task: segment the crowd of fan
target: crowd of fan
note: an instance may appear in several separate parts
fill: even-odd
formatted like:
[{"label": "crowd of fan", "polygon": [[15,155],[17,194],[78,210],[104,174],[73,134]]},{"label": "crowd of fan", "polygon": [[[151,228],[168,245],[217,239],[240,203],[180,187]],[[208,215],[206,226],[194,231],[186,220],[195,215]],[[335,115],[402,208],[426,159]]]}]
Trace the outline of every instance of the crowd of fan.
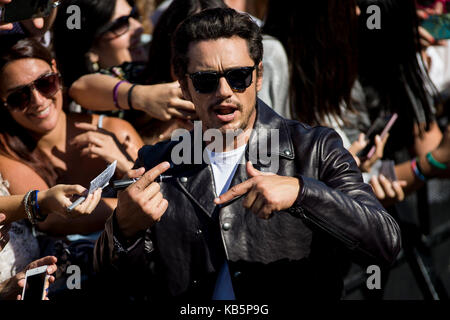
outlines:
[{"label": "crowd of fan", "polygon": [[[41,265],[50,265],[48,273],[56,273],[49,297],[62,300],[71,293],[65,287],[65,270],[70,263],[80,265],[87,278],[87,286],[95,292],[95,274],[91,268],[94,243],[117,203],[114,193],[96,191],[69,214],[65,209],[109,163],[117,160],[116,179],[130,175],[140,147],[169,139],[176,128],[192,129],[196,116],[194,104],[184,98],[171,66],[171,36],[183,19],[204,9],[229,6],[250,14],[260,27],[264,36],[263,83],[258,97],[286,118],[298,120],[312,126],[330,126],[339,133],[346,148],[351,152],[378,199],[401,226],[417,215],[417,197],[430,182],[437,194],[433,200],[446,204],[450,199],[446,182],[450,174],[450,135],[448,99],[450,91],[450,46],[446,41],[434,39],[420,24],[428,15],[446,13],[446,0],[420,4],[413,0],[357,0],[276,1],[168,0],[164,1],[128,0],[56,0],[49,16],[0,26],[0,210],[0,299],[16,299],[22,291],[25,270]],[[375,137],[375,152],[368,158],[364,151],[370,142],[365,135],[379,123],[383,125],[394,113],[398,117],[389,134]],[[367,21],[372,18],[371,4],[380,7],[381,28],[369,28]],[[80,28],[69,27],[68,18],[81,20]],[[73,5],[79,6],[81,15],[76,17],[67,9]],[[409,232],[404,232],[402,241],[407,244]],[[0,0],[3,4],[15,0]]]}]

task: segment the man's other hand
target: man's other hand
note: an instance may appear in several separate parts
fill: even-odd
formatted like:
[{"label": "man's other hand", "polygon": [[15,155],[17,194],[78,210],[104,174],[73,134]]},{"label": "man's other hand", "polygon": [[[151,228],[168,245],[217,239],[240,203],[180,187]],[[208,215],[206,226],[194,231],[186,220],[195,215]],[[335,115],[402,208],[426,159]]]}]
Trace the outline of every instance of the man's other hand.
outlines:
[{"label": "man's other hand", "polygon": [[250,178],[240,184],[234,186],[225,193],[213,201],[218,205],[222,204],[244,194],[248,193],[242,205],[246,208],[250,210],[260,218],[269,219],[273,212],[287,209],[291,207],[297,199],[300,189],[300,182],[297,178],[285,176],[281,176],[270,173],[265,173],[255,169],[250,161],[247,164],[247,172]]}]

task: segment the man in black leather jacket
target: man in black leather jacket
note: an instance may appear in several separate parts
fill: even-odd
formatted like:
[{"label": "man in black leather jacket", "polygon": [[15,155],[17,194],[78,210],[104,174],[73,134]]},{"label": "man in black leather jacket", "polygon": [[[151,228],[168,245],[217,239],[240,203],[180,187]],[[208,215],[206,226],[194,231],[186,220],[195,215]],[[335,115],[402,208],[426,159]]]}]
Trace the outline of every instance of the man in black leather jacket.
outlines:
[{"label": "man in black leather jacket", "polygon": [[[231,143],[223,143],[225,155],[241,152],[245,162],[228,167],[214,161],[218,154],[208,150],[209,160],[195,161],[198,140],[195,131],[187,142],[191,149],[183,149],[183,164],[174,158],[183,142],[167,141],[140,149],[136,168],[143,166],[147,172],[135,183],[119,194],[116,211],[107,222],[105,230],[97,242],[95,250],[95,269],[110,280],[126,294],[154,300],[172,298],[209,300],[214,299],[285,299],[340,298],[342,294],[342,273],[350,259],[365,265],[390,266],[400,250],[400,232],[396,223],[375,198],[369,185],[364,183],[353,157],[344,149],[340,138],[333,129],[309,126],[282,118],[256,97],[262,81],[262,48],[260,30],[247,16],[230,9],[212,9],[203,11],[185,20],[174,35],[174,68],[185,97],[194,103],[204,131],[215,128],[224,136],[230,132],[241,132]],[[271,145],[269,163],[250,150],[255,147],[260,151]],[[264,142],[258,132],[274,130],[278,133]],[[159,183],[154,180],[163,173],[170,178]]]}]

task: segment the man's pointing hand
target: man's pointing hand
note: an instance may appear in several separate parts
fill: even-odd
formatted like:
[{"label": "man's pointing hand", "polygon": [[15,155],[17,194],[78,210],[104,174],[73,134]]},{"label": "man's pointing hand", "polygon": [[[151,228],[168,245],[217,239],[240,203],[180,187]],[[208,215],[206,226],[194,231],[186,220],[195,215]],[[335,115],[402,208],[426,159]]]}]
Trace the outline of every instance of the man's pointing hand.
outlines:
[{"label": "man's pointing hand", "polygon": [[248,194],[243,202],[243,206],[250,210],[262,219],[268,219],[273,212],[288,209],[293,205],[298,196],[300,189],[300,181],[296,178],[276,175],[272,173],[264,173],[254,168],[251,162],[247,162],[247,172],[250,178],[240,184],[234,186],[213,201],[218,205],[225,203],[241,195]]}]

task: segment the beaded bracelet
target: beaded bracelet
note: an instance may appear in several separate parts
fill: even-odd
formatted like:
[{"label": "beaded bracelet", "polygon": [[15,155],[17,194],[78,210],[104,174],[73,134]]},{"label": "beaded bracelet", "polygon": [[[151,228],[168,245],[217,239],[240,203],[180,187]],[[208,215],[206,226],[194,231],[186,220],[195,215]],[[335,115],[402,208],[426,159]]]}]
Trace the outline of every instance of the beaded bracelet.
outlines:
[{"label": "beaded bracelet", "polygon": [[122,80],[115,85],[115,86],[113,90],[113,98],[114,104],[117,109],[122,109],[122,110],[124,109],[120,107],[118,100],[118,89],[121,84],[128,81]]},{"label": "beaded bracelet", "polygon": [[441,170],[445,170],[447,169],[447,165],[438,161],[432,156],[431,152],[428,152],[426,155],[426,157],[429,163],[436,168]]},{"label": "beaded bracelet", "polygon": [[132,105],[132,92],[134,88],[137,84],[134,84],[129,88],[128,93],[128,101],[129,109],[131,110],[135,110]]},{"label": "beaded bracelet", "polygon": [[426,181],[426,177],[423,175],[418,166],[417,162],[417,158],[415,158],[411,160],[411,167],[415,175],[422,181]]},{"label": "beaded bracelet", "polygon": [[37,223],[32,214],[31,208],[30,207],[29,200],[30,196],[33,191],[34,190],[29,190],[24,197],[23,202],[25,211],[27,215],[28,219],[32,225],[35,225]]}]

